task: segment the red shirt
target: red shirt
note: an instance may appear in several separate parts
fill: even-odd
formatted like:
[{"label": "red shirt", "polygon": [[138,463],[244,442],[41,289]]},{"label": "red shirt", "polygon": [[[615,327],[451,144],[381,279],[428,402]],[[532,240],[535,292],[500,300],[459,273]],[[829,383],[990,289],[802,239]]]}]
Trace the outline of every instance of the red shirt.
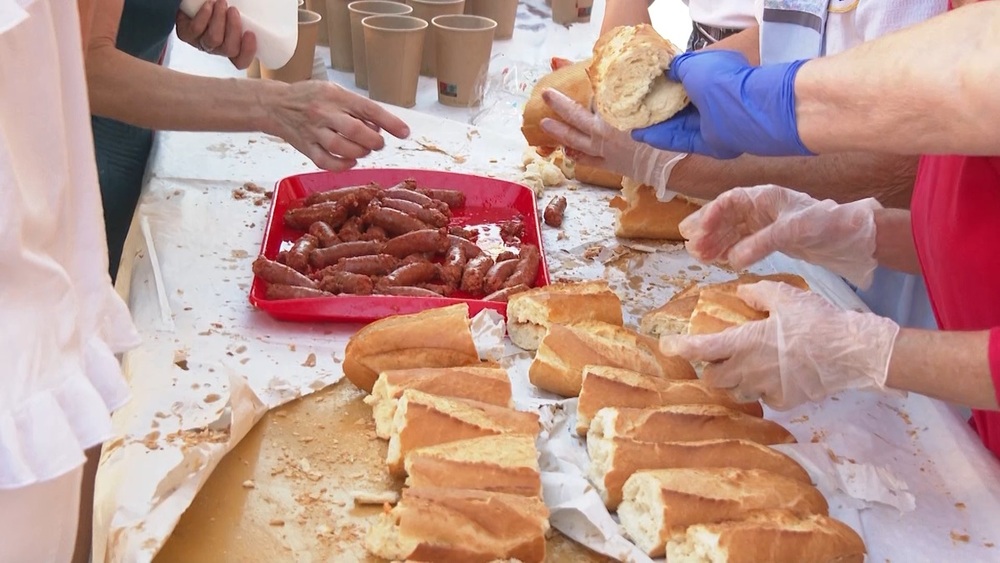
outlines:
[{"label": "red shirt", "polygon": [[[932,306],[940,328],[951,331],[973,331],[990,330],[989,361],[995,389],[1000,401],[1000,157],[924,156],[920,161],[911,206],[913,235]],[[987,448],[1000,458],[1000,413],[973,410],[973,424]]]}]

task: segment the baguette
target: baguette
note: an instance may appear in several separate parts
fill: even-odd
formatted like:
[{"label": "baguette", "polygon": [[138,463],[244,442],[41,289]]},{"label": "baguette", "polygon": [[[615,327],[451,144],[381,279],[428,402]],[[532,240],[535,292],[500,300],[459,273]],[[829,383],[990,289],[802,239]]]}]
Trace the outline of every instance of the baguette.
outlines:
[{"label": "baguette", "polygon": [[667,560],[674,563],[861,563],[865,561],[866,549],[862,538],[847,525],[830,517],[816,514],[801,516],[786,510],[763,510],[749,514],[745,519],[713,524],[698,524],[688,527],[685,532],[670,539],[666,547]]},{"label": "baguette", "polygon": [[406,485],[413,488],[442,487],[478,490],[541,497],[541,481],[535,440],[529,435],[504,435],[468,439],[414,450],[406,457],[405,466],[407,477]]},{"label": "baguette", "polygon": [[720,439],[743,439],[765,445],[771,445],[796,442],[795,438],[782,426],[772,421],[755,417],[717,405],[684,405],[663,407],[654,409],[610,408],[601,409],[593,418],[588,434],[588,439],[630,438],[641,442],[687,442]]},{"label": "baguette", "polygon": [[673,379],[696,379],[696,374],[690,363],[678,357],[664,355],[659,351],[658,344],[655,340],[622,327],[596,321],[587,321],[565,325],[553,324],[546,333],[529,368],[529,378],[532,384],[544,390],[570,397],[579,395],[582,384],[582,373],[585,365],[606,365],[623,368],[658,377]]},{"label": "baguette", "polygon": [[679,231],[679,223],[701,207],[700,203],[678,194],[668,202],[659,201],[653,188],[626,178],[622,181],[622,193],[610,201],[609,205],[616,210],[615,235],[624,238],[664,240],[671,241],[680,241],[684,240]]},{"label": "baguette", "polygon": [[818,514],[827,515],[828,505],[824,497],[815,487],[765,471],[727,468],[704,468],[700,469],[668,469],[636,472],[626,481],[623,491],[623,500],[618,509],[618,513],[624,533],[642,550],[652,557],[664,556],[667,540],[694,524],[709,524],[742,518],[757,510],[768,509],[787,509],[798,515]]},{"label": "baguette", "polygon": [[650,25],[642,24],[635,26],[624,26],[616,28],[602,36],[595,45],[593,58],[587,70],[593,90],[593,104],[599,116],[612,126],[622,131],[645,127],[665,121],[686,106],[689,100],[682,84],[667,80],[666,73],[672,60],[682,51],[669,41],[661,37]]},{"label": "baguette", "polygon": [[543,119],[548,118],[559,120],[558,115],[542,100],[542,93],[549,88],[556,90],[586,108],[590,108],[593,95],[592,87],[587,72],[590,59],[559,68],[541,78],[535,85],[526,104],[523,112],[521,132],[529,145],[537,147],[547,147],[554,148],[562,145],[557,140],[545,133],[540,124]]},{"label": "baguette", "polygon": [[697,303],[692,313],[688,333],[693,334],[704,334],[715,333],[748,322],[766,319],[768,314],[751,307],[737,296],[737,289],[740,285],[765,281],[775,281],[789,284],[807,291],[810,287],[801,277],[790,274],[778,274],[770,276],[745,275],[730,282],[706,287],[700,291]]},{"label": "baguette", "polygon": [[453,368],[420,368],[405,370],[394,370],[383,372],[375,383],[371,394],[363,400],[372,407],[377,437],[388,440],[399,397],[408,389],[415,389],[432,395],[473,400],[502,407],[513,408],[511,385],[506,371],[498,367],[457,367]]},{"label": "baguette", "polygon": [[586,435],[593,417],[600,409],[609,407],[648,408],[677,405],[698,405],[702,404],[719,405],[757,417],[763,417],[763,410],[759,403],[737,403],[725,392],[712,387],[702,380],[671,380],[648,376],[624,369],[605,366],[586,366],[583,371],[583,381],[577,407],[577,432],[581,435]]},{"label": "baguette", "polygon": [[538,415],[479,402],[434,396],[417,390],[405,390],[399,400],[391,431],[386,462],[391,474],[395,476],[405,475],[405,459],[410,452],[419,448],[479,437],[504,434],[536,436],[540,428]]},{"label": "baguette", "polygon": [[756,469],[769,471],[811,485],[810,476],[801,466],[789,457],[771,448],[746,440],[712,440],[693,442],[668,442],[658,443],[642,442],[626,438],[599,439],[589,436],[587,446],[591,461],[589,476],[609,510],[615,510],[621,501],[624,483],[633,474],[641,470],[684,468],[719,468]]},{"label": "baguette", "polygon": [[621,300],[609,287],[606,281],[557,283],[529,290],[511,297],[508,302],[507,311],[507,326],[508,334],[515,345],[527,350],[536,350],[550,325],[554,323],[561,324],[591,320],[604,322],[619,326],[623,324]]},{"label": "baguette", "polygon": [[471,490],[430,488],[408,488],[403,491],[401,500],[392,510],[382,514],[366,535],[366,547],[372,554],[390,561],[423,561],[439,563],[482,563],[500,560],[516,560],[526,563],[541,563],[545,557],[545,535],[549,529],[547,508],[539,498]]},{"label": "baguette", "polygon": [[464,366],[477,364],[480,360],[472,338],[467,304],[463,303],[441,308],[431,309],[414,314],[388,317],[367,325],[351,337],[346,347],[343,368],[346,377],[359,388],[370,393],[380,372],[397,369]]}]

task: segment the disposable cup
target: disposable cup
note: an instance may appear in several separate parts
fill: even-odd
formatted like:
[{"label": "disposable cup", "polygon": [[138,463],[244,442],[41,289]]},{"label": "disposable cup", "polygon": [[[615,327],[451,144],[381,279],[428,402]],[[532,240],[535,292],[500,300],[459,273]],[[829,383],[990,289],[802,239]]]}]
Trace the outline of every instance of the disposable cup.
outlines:
[{"label": "disposable cup", "polygon": [[350,12],[347,7],[352,0],[325,0],[327,13],[326,20],[327,35],[330,49],[331,67],[337,70],[350,72],[354,70]]},{"label": "disposable cup", "polygon": [[[413,9],[412,16],[422,19],[430,24],[435,17],[443,15],[463,14],[465,0],[405,0]],[[432,24],[428,29],[424,44],[420,73],[426,76],[435,76],[436,52],[437,32]]]},{"label": "disposable cup", "polygon": [[496,21],[497,25],[494,39],[510,39],[513,34],[518,6],[518,0],[466,0],[465,9],[465,14],[482,16]]},{"label": "disposable cup", "polygon": [[355,76],[355,85],[359,88],[368,89],[368,72],[366,60],[365,37],[362,21],[365,17],[376,15],[404,15],[412,12],[412,7],[402,3],[385,0],[358,0],[347,5],[350,13],[353,64]]},{"label": "disposable cup", "polygon": [[289,83],[312,79],[317,35],[321,20],[321,16],[317,13],[306,10],[298,10],[298,39],[294,53],[288,63],[278,69],[271,69],[261,64],[261,77],[265,79],[278,80]]},{"label": "disposable cup", "polygon": [[423,44],[428,25],[424,20],[407,15],[377,15],[367,17],[362,21],[368,65],[368,77],[369,97],[374,100],[404,107],[413,107],[415,103]]},{"label": "disposable cup", "polygon": [[445,105],[466,107],[480,105],[490,62],[494,34],[498,23],[486,17],[467,15],[444,15],[435,17],[431,22],[437,36],[437,66],[438,102]]},{"label": "disposable cup", "polygon": [[327,13],[326,0],[306,0],[306,9],[320,14],[322,24],[318,27],[317,40],[317,45],[325,46],[329,45],[328,32],[328,27],[326,21],[328,16]]}]

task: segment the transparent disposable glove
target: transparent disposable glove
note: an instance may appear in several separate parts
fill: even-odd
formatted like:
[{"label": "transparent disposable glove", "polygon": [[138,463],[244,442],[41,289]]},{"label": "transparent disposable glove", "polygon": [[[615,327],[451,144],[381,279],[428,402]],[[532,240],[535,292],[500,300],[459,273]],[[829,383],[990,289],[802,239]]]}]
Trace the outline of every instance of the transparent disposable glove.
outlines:
[{"label": "transparent disposable glove", "polygon": [[721,159],[734,158],[744,153],[766,156],[812,155],[802,142],[797,128],[794,87],[795,78],[804,61],[758,67],[751,66],[746,57],[735,51],[712,50],[681,54],[671,62],[668,78],[682,83],[692,102],[691,106],[665,122],[631,132],[634,139],[664,150],[702,154]]},{"label": "transparent disposable glove", "polygon": [[615,172],[654,187],[660,195],[666,190],[670,174],[674,166],[687,155],[659,150],[647,145],[633,140],[628,133],[619,131],[605,122],[598,116],[558,91],[550,89],[543,92],[543,99],[563,121],[546,118],[541,121],[541,128],[568,149],[568,155],[579,163]]},{"label": "transparent disposable glove", "polygon": [[729,190],[679,224],[680,233],[687,239],[687,248],[694,257],[704,262],[727,262],[734,268],[743,269],[761,260],[773,252],[780,252],[826,268],[863,288],[870,286],[877,263],[874,256],[876,248],[876,228],[874,214],[882,206],[872,198],[841,205],[831,200],[820,201],[800,192],[776,186],[760,186]]},{"label": "transparent disposable glove", "polygon": [[702,378],[712,386],[728,390],[735,399],[741,401],[761,400],[774,409],[785,410],[809,401],[817,401],[846,389],[884,389],[889,363],[899,326],[889,319],[870,313],[859,313],[838,308],[819,295],[778,282],[759,282],[738,287],[738,296],[757,310],[769,311],[769,319],[744,324],[712,335],[663,336],[660,342],[661,351],[669,355],[679,355],[690,361],[712,362],[703,369]]}]

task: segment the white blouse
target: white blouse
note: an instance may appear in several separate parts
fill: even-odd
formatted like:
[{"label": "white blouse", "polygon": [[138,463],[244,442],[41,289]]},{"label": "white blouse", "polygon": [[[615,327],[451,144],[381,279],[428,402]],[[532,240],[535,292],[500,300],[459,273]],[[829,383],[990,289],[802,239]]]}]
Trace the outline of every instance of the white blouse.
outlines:
[{"label": "white blouse", "polygon": [[110,412],[128,400],[128,390],[115,355],[139,343],[126,307],[110,284],[106,244],[86,91],[78,12],[75,0],[0,0],[0,299],[0,354],[5,368],[0,373],[0,489],[15,488],[58,477],[84,462],[83,450],[107,439],[111,433]]}]

